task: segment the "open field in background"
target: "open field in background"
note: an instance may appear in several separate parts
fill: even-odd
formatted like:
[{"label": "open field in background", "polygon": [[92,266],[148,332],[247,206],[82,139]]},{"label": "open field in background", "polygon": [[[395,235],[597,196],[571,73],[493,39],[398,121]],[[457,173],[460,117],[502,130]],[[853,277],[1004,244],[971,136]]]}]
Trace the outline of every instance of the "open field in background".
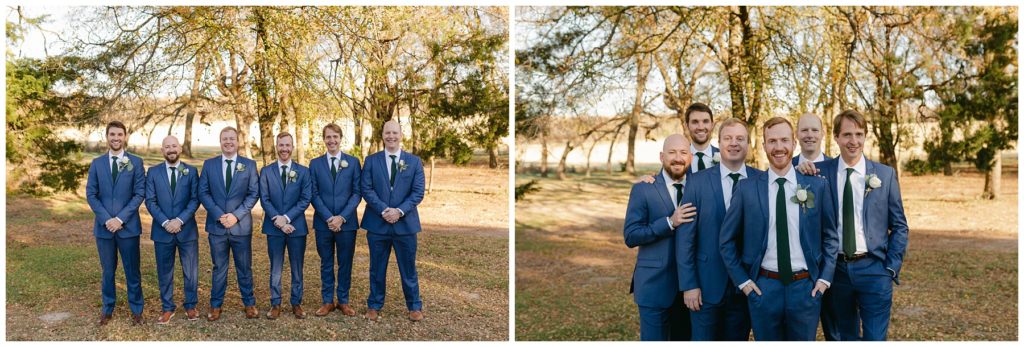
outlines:
[{"label": "open field in background", "polygon": [[[910,231],[910,242],[902,273],[902,286],[896,286],[889,338],[895,340],[1016,340],[1018,328],[1018,255],[1018,178],[1015,159],[1012,167],[1004,167],[1000,201],[978,200],[985,178],[976,172],[965,172],[953,177],[935,176],[902,176],[901,185]],[[629,191],[634,178],[620,173],[611,175],[595,172],[590,178],[572,174],[565,182],[529,173],[516,175],[517,185],[538,178],[540,190],[516,203],[516,340],[637,340],[639,329],[636,307],[628,290],[637,251],[624,246],[622,228]],[[655,173],[658,165],[641,165],[639,173]]]},{"label": "open field in background", "polygon": [[[144,230],[141,240],[141,260],[146,326],[130,327],[122,269],[117,270],[118,301],[111,324],[98,329],[94,323],[100,311],[100,287],[101,273],[91,229],[93,216],[84,198],[84,180],[76,194],[59,194],[49,197],[7,196],[6,328],[8,340],[508,340],[508,169],[487,169],[485,154],[465,168],[438,164],[432,191],[419,207],[424,230],[419,236],[418,269],[426,319],[417,323],[408,321],[396,266],[392,258],[388,271],[387,297],[381,321],[374,323],[362,319],[368,293],[368,255],[364,230],[358,233],[350,296],[350,302],[360,315],[346,318],[337,311],[326,317],[316,317],[312,314],[321,303],[319,261],[312,233],[308,236],[304,269],[304,307],[308,318],[300,321],[291,316],[287,298],[290,289],[288,263],[283,271],[284,312],[279,320],[245,320],[232,264],[228,277],[228,288],[221,321],[185,321],[180,263],[175,268],[175,298],[179,308],[170,326],[155,326],[160,306],[152,241],[148,238],[151,219],[143,204],[140,213]],[[253,268],[256,300],[261,315],[269,309],[269,268],[265,236],[258,230],[264,214],[258,203],[254,209]],[[199,249],[199,311],[204,317],[209,308],[210,273],[212,268],[204,226],[205,210],[200,207],[197,217],[200,226]],[[163,157],[155,153],[142,153],[147,167],[157,164]],[[197,152],[197,158],[209,158],[216,152]],[[86,164],[97,152],[81,158]],[[184,161],[199,166],[202,159]],[[314,210],[308,209],[306,218],[311,220]]]}]

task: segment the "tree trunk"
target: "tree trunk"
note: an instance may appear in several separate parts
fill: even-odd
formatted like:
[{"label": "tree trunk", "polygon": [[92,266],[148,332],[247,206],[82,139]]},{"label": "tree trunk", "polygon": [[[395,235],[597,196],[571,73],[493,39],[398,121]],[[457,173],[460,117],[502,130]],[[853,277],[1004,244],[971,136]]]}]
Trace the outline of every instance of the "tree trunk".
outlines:
[{"label": "tree trunk", "polygon": [[1001,151],[996,151],[992,168],[985,174],[985,188],[982,197],[988,200],[998,200],[1001,192],[1001,173],[1002,169],[1001,158]]},{"label": "tree trunk", "polygon": [[547,134],[542,132],[541,137],[541,158],[540,169],[541,177],[548,177],[548,153],[549,153],[548,149]]},{"label": "tree trunk", "polygon": [[190,109],[190,111],[186,113],[185,124],[185,130],[183,142],[182,152],[184,156],[190,159],[194,158],[192,151],[192,137],[194,117],[195,115],[194,109]]},{"label": "tree trunk", "polygon": [[594,141],[594,142],[591,146],[587,151],[586,158],[586,164],[585,177],[591,177],[592,168],[591,165],[591,158],[592,152],[597,145],[597,141]]},{"label": "tree trunk", "polygon": [[639,125],[639,121],[643,111],[643,97],[646,90],[646,81],[651,68],[650,56],[646,54],[640,54],[636,57],[637,71],[636,81],[637,81],[633,108],[629,120],[628,144],[626,164],[626,171],[631,175],[636,175],[635,164],[635,143]]},{"label": "tree trunk", "polygon": [[493,143],[488,146],[489,162],[489,168],[494,169],[498,167],[498,145],[495,143]]},{"label": "tree trunk", "polygon": [[435,157],[431,155],[430,162],[430,170],[427,187],[427,193],[431,193],[432,191],[433,175],[435,168]]},{"label": "tree trunk", "polygon": [[263,165],[267,165],[276,157],[275,144],[273,132],[273,123],[276,117],[275,106],[278,100],[272,100],[270,94],[270,82],[267,59],[267,51],[269,47],[267,40],[267,31],[262,9],[254,8],[256,41],[253,88],[257,98],[257,117],[259,124]]},{"label": "tree trunk", "polygon": [[613,135],[609,145],[609,151],[606,164],[606,171],[607,175],[611,175],[613,171],[612,166],[612,160],[614,152],[614,147],[618,136],[619,136],[621,129],[621,125],[616,128],[615,132]]},{"label": "tree trunk", "polygon": [[567,157],[574,148],[570,140],[566,142],[565,147],[558,164],[557,170],[558,180],[566,180],[565,170],[566,172],[566,165]]}]

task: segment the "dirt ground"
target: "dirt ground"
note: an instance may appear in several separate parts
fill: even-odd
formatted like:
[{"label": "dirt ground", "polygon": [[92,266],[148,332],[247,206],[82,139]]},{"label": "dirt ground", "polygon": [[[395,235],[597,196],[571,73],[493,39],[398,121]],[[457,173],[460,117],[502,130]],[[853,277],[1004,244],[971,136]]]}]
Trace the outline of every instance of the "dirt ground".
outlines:
[{"label": "dirt ground", "polygon": [[[140,212],[144,231],[140,243],[147,326],[129,327],[123,273],[117,277],[118,301],[112,324],[98,329],[94,322],[100,311],[100,275],[92,229],[92,215],[84,199],[84,183],[76,194],[59,194],[46,198],[7,196],[7,283],[6,324],[8,340],[508,340],[508,169],[489,169],[475,162],[466,168],[438,164],[433,189],[419,206],[424,231],[419,234],[418,267],[426,320],[414,323],[407,320],[396,266],[392,257],[388,271],[387,297],[382,320],[374,324],[361,318],[368,293],[368,257],[364,230],[358,233],[350,300],[359,317],[342,317],[337,311],[324,318],[311,315],[320,304],[319,260],[313,235],[308,236],[304,270],[304,307],[309,317],[302,321],[285,314],[276,321],[244,319],[232,264],[222,320],[189,322],[183,319],[180,264],[175,277],[178,314],[169,326],[155,326],[160,309],[152,242],[149,237],[151,218],[143,205]],[[253,238],[253,271],[257,306],[262,313],[269,309],[269,272],[265,236],[256,228]],[[210,256],[204,227],[205,211],[202,207],[196,215],[200,226],[199,249],[199,312],[204,315],[209,310]],[[253,211],[254,225],[261,224],[263,213],[258,203]],[[285,263],[282,293],[289,293],[288,267]],[[158,161],[151,156],[145,158],[147,167]],[[306,216],[310,221],[314,212],[310,206]],[[201,164],[200,159],[188,163]]]},{"label": "dirt ground", "polygon": [[[902,274],[902,285],[895,288],[893,315],[889,335],[890,340],[1017,340],[1018,181],[1015,172],[1004,172],[999,201],[979,200],[984,181],[981,175],[901,177],[901,190],[910,229],[910,242]],[[595,174],[592,178],[573,176],[564,181],[532,175],[517,175],[517,185],[538,178],[541,190],[516,203],[516,340],[637,340],[639,328],[636,307],[628,290],[637,251],[624,246],[622,229],[632,176]]]}]

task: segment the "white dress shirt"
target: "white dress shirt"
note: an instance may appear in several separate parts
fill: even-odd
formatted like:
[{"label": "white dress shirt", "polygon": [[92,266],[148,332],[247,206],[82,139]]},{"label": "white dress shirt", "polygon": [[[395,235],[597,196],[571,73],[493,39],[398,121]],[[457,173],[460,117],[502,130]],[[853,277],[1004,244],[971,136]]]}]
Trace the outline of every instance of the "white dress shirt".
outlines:
[{"label": "white dress shirt", "polygon": [[[397,163],[401,161],[401,149],[394,152],[390,152],[385,149],[386,168],[388,173],[389,180],[394,173],[391,172],[391,168],[392,160],[391,155],[395,155],[393,160],[396,164],[395,167],[401,170],[400,164]],[[400,215],[404,217],[404,212],[401,208],[396,208],[400,213]],[[385,214],[382,210],[381,215]]]},{"label": "white dress shirt", "polygon": [[[224,172],[228,169],[230,169],[232,173],[233,180],[237,172],[236,167],[238,163],[238,157],[237,153],[232,157],[227,157],[222,154],[222,170],[221,175],[222,173],[222,179],[224,180],[224,184],[227,185],[227,176]],[[232,167],[228,168],[227,160],[232,160],[231,166]]]},{"label": "white dress shirt", "polygon": [[724,165],[720,165],[720,176],[722,184],[722,189],[724,201],[724,205],[727,211],[729,208],[731,203],[733,184],[733,180],[729,175],[733,173],[740,173],[740,180],[747,179],[747,174],[746,165],[742,165],[738,171],[732,171]]},{"label": "white dress shirt", "polygon": [[325,155],[327,162],[327,166],[329,170],[330,170],[332,163],[332,158],[336,158],[333,160],[333,164],[336,170],[340,171],[341,169],[341,162],[342,152],[339,150],[337,155],[331,155],[330,152],[326,152]]},{"label": "white dress shirt", "polygon": [[823,152],[818,151],[818,155],[815,159],[811,160],[805,157],[804,157],[802,153],[799,155],[798,164],[803,163],[809,161],[813,163],[815,163],[820,162],[825,160],[823,153]]},{"label": "white dress shirt", "polygon": [[[686,180],[685,175],[682,180],[676,181],[670,177],[668,173],[663,169],[662,174],[663,178],[666,183],[666,189],[668,189],[670,198],[671,198],[673,206],[678,207],[677,203],[679,198],[675,189],[674,184],[679,183],[683,185],[683,189],[685,190],[685,182]],[[672,226],[671,215],[666,218],[671,230],[675,228]]]},{"label": "white dress shirt", "polygon": [[[863,203],[865,195],[866,159],[862,156],[853,167],[854,171],[850,176],[853,199],[854,223],[856,250],[856,254],[862,254],[867,252],[867,248],[862,219]],[[838,213],[838,225],[837,229],[840,241],[839,246],[839,253],[843,253],[843,196],[846,181],[847,169],[851,167],[847,165],[845,161],[840,158],[838,161],[837,179]]]},{"label": "white dress shirt", "polygon": [[713,161],[713,151],[712,147],[709,143],[704,150],[697,150],[695,146],[691,142],[690,150],[693,156],[693,161],[690,166],[692,174],[699,171],[699,166],[697,161],[701,160],[697,153],[699,152],[704,154],[702,159],[705,164],[705,168],[709,168],[715,165]]}]

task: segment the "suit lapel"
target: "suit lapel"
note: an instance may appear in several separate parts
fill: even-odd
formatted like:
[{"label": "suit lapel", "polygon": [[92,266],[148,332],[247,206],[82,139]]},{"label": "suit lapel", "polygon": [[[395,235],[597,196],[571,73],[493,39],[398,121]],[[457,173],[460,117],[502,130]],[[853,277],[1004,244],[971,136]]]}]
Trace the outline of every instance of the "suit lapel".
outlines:
[{"label": "suit lapel", "polygon": [[[866,234],[866,226],[870,224],[868,224],[868,216],[867,212],[869,204],[868,199],[872,197],[872,193],[866,193],[862,200],[862,208],[861,210],[862,224],[864,227]],[[871,161],[864,158],[865,162],[865,183],[867,183],[867,178],[871,175],[876,174],[876,168],[875,163]],[[865,184],[865,192],[867,188],[867,184]]]},{"label": "suit lapel", "polygon": [[383,185],[389,189],[389,193],[392,188],[389,182],[390,177],[388,173],[387,155],[387,151],[382,151],[379,160],[377,160],[382,171],[381,172],[385,174],[380,176],[383,180]]},{"label": "suit lapel", "polygon": [[[721,177],[719,171],[719,175],[712,176],[718,178],[715,182],[711,182],[710,186],[711,186],[713,196],[716,202],[716,205],[721,216],[724,216],[725,212],[724,189]],[[721,170],[721,167],[711,167],[711,170],[717,170]]]},{"label": "suit lapel", "polygon": [[171,189],[170,189],[168,172],[166,162],[159,164],[156,168],[164,174],[158,174],[158,181],[162,181],[164,183],[156,183],[159,184],[163,184],[163,188],[165,186],[170,193],[172,200],[175,192]]},{"label": "suit lapel", "polygon": [[[811,233],[805,232],[805,228],[813,227],[810,222],[806,217],[807,213],[805,210],[809,211],[811,209],[807,209],[798,206],[798,227],[800,244],[802,248],[806,259],[811,254],[809,245],[811,241],[807,239]],[[801,186],[806,187],[809,193],[812,185],[808,181],[811,177],[797,173],[796,176],[798,185],[797,189],[800,189]]]},{"label": "suit lapel", "polygon": [[670,211],[674,210],[675,206],[671,197],[668,191],[666,191],[667,182],[665,181],[663,172],[659,172],[655,179],[656,180],[655,184],[657,185],[656,189],[661,197],[663,202]]},{"label": "suit lapel", "polygon": [[763,216],[763,228],[762,226],[763,233],[761,234],[762,240],[761,251],[762,249],[761,259],[758,259],[758,265],[765,255],[764,253],[767,249],[768,235],[770,226],[769,225],[769,207],[767,198],[768,194],[768,173],[766,172],[758,176],[755,189],[761,214],[759,215]]}]

